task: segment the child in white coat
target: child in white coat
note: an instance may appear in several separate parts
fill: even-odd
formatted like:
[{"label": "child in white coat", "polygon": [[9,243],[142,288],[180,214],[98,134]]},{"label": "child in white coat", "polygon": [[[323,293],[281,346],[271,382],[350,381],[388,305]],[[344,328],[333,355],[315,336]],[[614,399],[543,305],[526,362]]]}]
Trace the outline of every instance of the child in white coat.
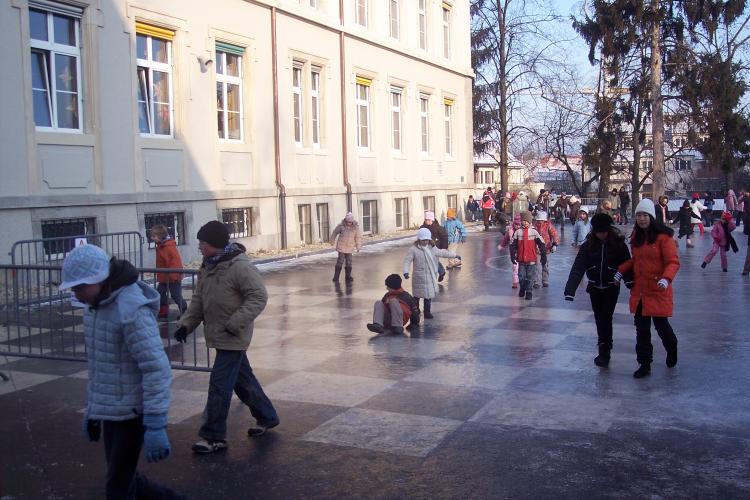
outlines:
[{"label": "child in white coat", "polygon": [[426,228],[420,228],[417,234],[417,240],[407,253],[403,263],[403,274],[405,279],[410,279],[409,271],[413,266],[412,294],[418,305],[420,298],[424,300],[424,318],[429,319],[433,318],[431,311],[431,301],[438,293],[438,258],[462,259],[462,258],[449,250],[437,249],[434,245],[430,231]]}]

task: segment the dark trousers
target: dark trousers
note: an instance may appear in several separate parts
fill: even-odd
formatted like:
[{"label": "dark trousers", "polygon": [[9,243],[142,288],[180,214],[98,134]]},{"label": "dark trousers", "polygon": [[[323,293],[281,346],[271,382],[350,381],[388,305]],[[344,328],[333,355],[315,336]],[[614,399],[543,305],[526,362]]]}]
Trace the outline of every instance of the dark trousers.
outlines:
[{"label": "dark trousers", "polygon": [[622,203],[619,209],[620,213],[620,223],[622,224],[626,224],[629,222],[627,213],[628,211],[628,205],[623,206]]},{"label": "dark trousers", "polygon": [[653,346],[651,342],[651,333],[650,329],[652,320],[655,328],[667,352],[677,347],[677,339],[669,322],[667,317],[651,317],[642,315],[642,303],[639,303],[635,313],[634,322],[636,329],[636,348],[637,360],[639,364],[651,364],[653,360]]},{"label": "dark trousers", "polygon": [[277,424],[279,419],[275,409],[252,371],[245,351],[217,350],[210,377],[208,398],[204,412],[204,422],[199,432],[199,436],[208,440],[224,440],[226,436],[226,421],[230,406],[233,391],[244,404],[248,406],[252,415],[257,421],[258,425],[269,426]]},{"label": "dark trousers", "polygon": [[339,268],[343,265],[347,268],[352,268],[352,254],[346,253],[338,252],[338,257],[335,266]]},{"label": "dark trousers", "polygon": [[489,229],[490,221],[491,209],[487,208],[483,208],[482,210],[483,216],[483,220],[485,228],[485,229]]},{"label": "dark trousers", "polygon": [[[424,309],[421,310],[425,313],[431,313],[431,299],[423,298],[425,299],[421,299],[424,301]],[[420,302],[420,298],[418,297],[414,297],[414,298],[419,308]]]},{"label": "dark trousers", "polygon": [[137,465],[142,447],[144,430],[141,417],[124,421],[104,421],[102,434],[104,443],[107,467],[106,490],[106,500],[155,499],[180,499],[184,497],[136,472]]},{"label": "dark trousers", "polygon": [[168,283],[158,283],[157,290],[160,295],[160,305],[168,305],[168,299],[167,290],[169,291],[169,295],[178,306],[181,312],[183,311],[188,307],[182,296],[181,286],[181,282],[170,282]]},{"label": "dark trousers", "polygon": [[613,344],[613,317],[619,294],[619,287],[614,286],[603,289],[591,288],[589,293],[597,329],[598,345],[611,351]]}]

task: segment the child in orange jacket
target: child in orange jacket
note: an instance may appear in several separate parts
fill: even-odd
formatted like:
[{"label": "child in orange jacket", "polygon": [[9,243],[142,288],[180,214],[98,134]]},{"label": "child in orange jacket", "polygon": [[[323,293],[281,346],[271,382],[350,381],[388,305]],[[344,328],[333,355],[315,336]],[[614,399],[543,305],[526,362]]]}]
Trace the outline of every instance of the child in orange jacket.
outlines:
[{"label": "child in orange jacket", "polygon": [[[170,237],[167,227],[160,224],[153,227],[150,232],[151,238],[156,244],[156,267],[162,269],[182,269],[183,265],[180,254],[177,249],[175,240]],[[178,306],[181,315],[187,308],[187,304],[182,295],[181,287],[182,273],[169,273],[159,272],[157,275],[157,290],[160,295],[160,307],[158,315],[159,318],[168,318],[169,306],[167,291]]]}]

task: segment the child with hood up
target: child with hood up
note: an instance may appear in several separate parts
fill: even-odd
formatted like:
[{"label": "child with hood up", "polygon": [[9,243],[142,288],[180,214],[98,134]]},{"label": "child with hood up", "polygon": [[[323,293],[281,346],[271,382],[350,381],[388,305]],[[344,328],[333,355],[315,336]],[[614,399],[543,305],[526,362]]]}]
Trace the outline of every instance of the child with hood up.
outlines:
[{"label": "child with hood up", "polygon": [[[517,214],[513,217],[512,230],[505,231],[506,232],[497,248],[501,251],[510,245],[511,238],[515,231],[521,228],[521,214]],[[519,285],[519,266],[518,261],[514,262],[511,256],[511,262],[513,267],[512,288],[517,289]]]},{"label": "child with hood up", "polygon": [[345,272],[345,282],[353,282],[352,271],[352,254],[355,250],[359,252],[362,246],[362,232],[352,213],[348,212],[344,218],[335,228],[332,233],[330,238],[331,244],[335,246],[338,253],[338,257],[335,266],[335,272],[332,281],[338,282],[342,266],[344,266]]},{"label": "child with hood up", "polygon": [[510,247],[512,263],[519,265],[519,278],[520,282],[519,297],[525,297],[526,300],[532,300],[532,284],[536,274],[536,265],[538,257],[543,266],[547,261],[546,252],[546,247],[544,241],[537,231],[531,226],[532,218],[532,214],[528,211],[521,212],[521,221],[522,227],[515,231],[511,239],[511,243]]},{"label": "child with hood up", "polygon": [[720,258],[723,272],[728,272],[727,251],[730,246],[737,252],[737,246],[730,233],[736,228],[732,213],[725,211],[722,215],[718,224],[712,225],[711,234],[713,240],[713,244],[711,249],[704,258],[701,266],[704,270],[718,252],[720,252]]},{"label": "child with hood up", "polygon": [[591,225],[589,220],[588,213],[586,209],[581,208],[578,213],[578,219],[575,224],[573,229],[572,246],[577,247],[581,246],[586,240],[586,238],[590,231]]},{"label": "child with hood up", "polygon": [[[459,243],[466,243],[467,232],[464,226],[456,217],[456,210],[450,207],[447,211],[447,221],[445,222],[444,229],[446,231],[448,239],[448,250],[456,253]],[[447,269],[457,268],[461,267],[461,259],[449,259]]]},{"label": "child with hood up", "polygon": [[677,218],[679,222],[679,226],[678,239],[680,239],[684,236],[686,236],[686,248],[693,248],[694,246],[691,241],[691,237],[693,233],[692,224],[693,211],[688,200],[684,200],[683,204],[678,213]]},{"label": "child with hood up", "polygon": [[418,305],[420,298],[424,300],[424,317],[429,320],[434,317],[431,313],[431,300],[438,294],[438,257],[461,259],[461,257],[448,250],[436,248],[429,229],[420,227],[417,234],[417,239],[406,255],[403,262],[403,275],[406,280],[410,278],[410,269],[413,265],[413,272],[414,280],[412,284],[412,294]]}]

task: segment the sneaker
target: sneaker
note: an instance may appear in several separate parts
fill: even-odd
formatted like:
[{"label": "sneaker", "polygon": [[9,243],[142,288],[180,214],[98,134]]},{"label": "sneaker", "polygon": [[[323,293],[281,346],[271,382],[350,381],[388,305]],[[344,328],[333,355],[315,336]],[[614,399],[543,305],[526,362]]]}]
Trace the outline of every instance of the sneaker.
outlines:
[{"label": "sneaker", "polygon": [[525,293],[525,300],[532,300],[532,293],[533,292],[529,291]]},{"label": "sneaker", "polygon": [[392,327],[391,329],[394,334],[403,334],[404,332],[404,328],[402,327]]},{"label": "sneaker", "polygon": [[645,377],[650,375],[651,371],[650,370],[650,365],[648,364],[643,364],[633,373],[633,377],[637,379]]},{"label": "sneaker", "polygon": [[254,427],[248,429],[247,433],[249,437],[258,437],[263,435],[269,430],[279,425],[279,421],[278,420],[267,425],[261,425],[259,424]]},{"label": "sneaker", "polygon": [[384,326],[377,323],[371,323],[366,325],[368,330],[375,333],[382,334],[384,331]]},{"label": "sneaker", "polygon": [[707,267],[707,263],[705,262],[704,261],[701,265],[701,268],[705,269]]},{"label": "sneaker", "polygon": [[192,451],[197,454],[208,454],[219,451],[227,449],[227,444],[225,440],[204,440],[199,441],[192,446]]}]

